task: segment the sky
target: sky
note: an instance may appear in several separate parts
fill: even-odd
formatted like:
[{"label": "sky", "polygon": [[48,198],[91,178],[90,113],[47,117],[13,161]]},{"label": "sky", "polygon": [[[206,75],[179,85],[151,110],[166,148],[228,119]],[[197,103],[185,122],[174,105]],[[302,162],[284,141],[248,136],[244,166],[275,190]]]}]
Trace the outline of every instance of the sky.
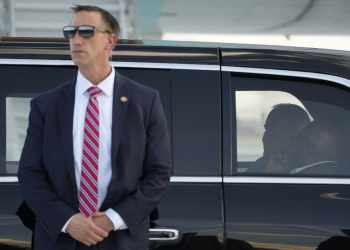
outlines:
[{"label": "sky", "polygon": [[[120,38],[129,39],[209,42],[224,43],[240,43],[306,47],[345,50],[350,50],[350,31],[349,27],[350,19],[350,0],[344,0],[192,0],[101,0],[97,2],[92,0],[74,0],[75,4],[95,4],[110,11],[113,15],[117,17],[122,27],[122,33]],[[68,24],[73,13],[68,8],[73,5],[71,0],[15,0],[0,0],[0,36],[39,37],[62,37],[62,27]]]}]

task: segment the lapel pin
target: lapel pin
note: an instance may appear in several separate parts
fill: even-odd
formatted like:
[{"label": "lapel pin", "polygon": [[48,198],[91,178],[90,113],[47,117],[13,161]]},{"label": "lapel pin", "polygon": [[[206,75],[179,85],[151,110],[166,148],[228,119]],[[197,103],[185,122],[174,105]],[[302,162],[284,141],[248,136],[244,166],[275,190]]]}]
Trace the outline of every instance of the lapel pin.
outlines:
[{"label": "lapel pin", "polygon": [[127,102],[127,97],[123,96],[120,98],[121,103],[122,102]]}]

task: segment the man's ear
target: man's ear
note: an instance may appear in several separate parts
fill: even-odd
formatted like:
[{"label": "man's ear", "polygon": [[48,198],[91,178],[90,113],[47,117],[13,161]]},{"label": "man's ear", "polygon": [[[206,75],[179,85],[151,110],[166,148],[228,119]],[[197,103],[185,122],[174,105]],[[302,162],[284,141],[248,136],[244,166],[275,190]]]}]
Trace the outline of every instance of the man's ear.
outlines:
[{"label": "man's ear", "polygon": [[115,45],[117,41],[117,38],[115,34],[110,34],[109,36],[108,34],[107,43],[105,49],[108,50],[112,50]]},{"label": "man's ear", "polygon": [[302,146],[303,150],[303,157],[306,158],[310,156],[311,154],[312,156],[313,150],[313,146],[311,142],[309,141],[305,141],[307,142],[304,142]]}]

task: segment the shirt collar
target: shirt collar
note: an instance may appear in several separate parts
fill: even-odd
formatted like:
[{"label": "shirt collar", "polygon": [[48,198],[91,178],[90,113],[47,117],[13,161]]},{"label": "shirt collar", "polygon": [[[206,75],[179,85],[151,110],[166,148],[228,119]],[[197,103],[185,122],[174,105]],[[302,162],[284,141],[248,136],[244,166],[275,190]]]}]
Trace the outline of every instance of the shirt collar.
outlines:
[{"label": "shirt collar", "polygon": [[[115,71],[114,67],[110,66],[112,70],[108,77],[104,79],[104,80],[97,85],[102,91],[104,93],[109,97],[111,97],[113,94],[114,85],[115,75]],[[89,87],[94,86],[91,82],[84,77],[78,69],[77,82],[77,91],[78,95],[82,95],[86,92]]]},{"label": "shirt collar", "polygon": [[325,163],[338,163],[334,161],[323,161],[321,162],[320,162],[308,165],[300,168],[292,169],[290,173],[297,173],[307,168],[317,165]]}]

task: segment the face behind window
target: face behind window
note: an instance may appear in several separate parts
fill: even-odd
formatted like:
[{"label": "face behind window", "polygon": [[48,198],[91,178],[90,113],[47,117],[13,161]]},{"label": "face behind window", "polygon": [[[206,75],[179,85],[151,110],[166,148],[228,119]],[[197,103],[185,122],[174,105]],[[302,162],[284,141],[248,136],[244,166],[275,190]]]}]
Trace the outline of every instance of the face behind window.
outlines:
[{"label": "face behind window", "polygon": [[267,158],[271,157],[271,155],[280,151],[292,152],[293,148],[290,139],[293,134],[293,131],[290,124],[288,120],[282,118],[275,115],[272,110],[266,120],[264,127],[265,127],[265,131],[262,139],[263,143],[264,151],[263,156]]},{"label": "face behind window", "polygon": [[[350,171],[349,157],[347,152],[350,136],[350,106],[347,101],[350,95],[349,91],[339,88],[330,82],[302,81],[291,81],[291,79],[264,79],[240,77],[233,77],[236,89],[233,89],[235,96],[236,106],[237,158],[232,160],[237,160],[237,173],[264,175],[268,173],[283,175],[311,175],[320,176],[349,175]],[[293,146],[291,138],[293,137],[300,137]],[[280,166],[285,167],[279,172]],[[261,150],[259,154],[259,143]],[[304,137],[309,139],[304,141]],[[333,140],[325,140],[330,138]]]}]

